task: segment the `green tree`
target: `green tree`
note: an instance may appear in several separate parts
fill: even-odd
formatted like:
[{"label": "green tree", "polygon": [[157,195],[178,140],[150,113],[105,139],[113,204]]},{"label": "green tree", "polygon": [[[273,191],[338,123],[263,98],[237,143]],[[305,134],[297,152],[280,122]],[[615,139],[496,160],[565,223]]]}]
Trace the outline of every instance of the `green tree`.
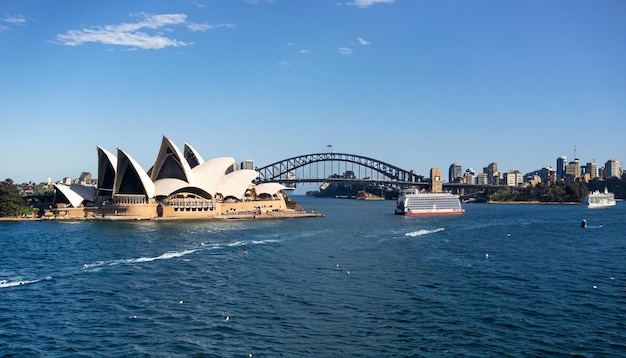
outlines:
[{"label": "green tree", "polygon": [[488,200],[499,202],[527,201],[550,202],[560,203],[567,202],[583,202],[589,191],[585,183],[577,182],[569,186],[562,181],[554,183],[540,183],[522,188],[512,188],[508,190],[500,189],[496,193],[489,195]]},{"label": "green tree", "polygon": [[590,192],[596,190],[603,192],[605,188],[610,192],[614,193],[616,198],[622,199],[626,198],[626,178],[619,179],[614,177],[605,179],[597,178],[592,179],[588,184],[588,188]]},{"label": "green tree", "polygon": [[25,212],[27,208],[22,197],[20,196],[18,187],[14,184],[12,179],[7,179],[4,181],[0,182],[0,217],[13,217]]}]

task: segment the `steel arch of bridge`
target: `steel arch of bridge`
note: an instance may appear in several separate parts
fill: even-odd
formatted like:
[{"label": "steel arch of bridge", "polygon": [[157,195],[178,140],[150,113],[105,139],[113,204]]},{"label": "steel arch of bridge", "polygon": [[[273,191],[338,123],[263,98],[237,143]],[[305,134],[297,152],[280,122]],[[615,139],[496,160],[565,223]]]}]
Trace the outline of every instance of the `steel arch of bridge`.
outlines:
[{"label": "steel arch of bridge", "polygon": [[[405,170],[398,167],[375,159],[352,154],[340,153],[318,153],[312,154],[302,155],[286,159],[257,169],[259,173],[258,182],[289,182],[294,180],[288,177],[288,173],[294,172],[297,169],[314,163],[325,162],[345,162],[357,164],[371,169],[383,175],[391,181],[404,182],[419,182],[418,177],[414,172]],[[324,181],[328,178],[317,178],[315,179],[309,179],[306,181]]]}]

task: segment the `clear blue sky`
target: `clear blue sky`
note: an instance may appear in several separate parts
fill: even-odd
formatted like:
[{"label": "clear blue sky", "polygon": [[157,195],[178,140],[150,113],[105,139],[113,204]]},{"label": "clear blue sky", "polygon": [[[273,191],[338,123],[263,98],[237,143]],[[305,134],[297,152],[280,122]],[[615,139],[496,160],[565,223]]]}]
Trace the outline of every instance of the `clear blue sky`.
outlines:
[{"label": "clear blue sky", "polygon": [[17,182],[76,177],[84,170],[97,174],[97,144],[115,153],[117,146],[125,150],[147,170],[155,160],[163,134],[182,147],[187,141],[207,159],[223,156],[254,160],[258,167],[297,155],[327,151],[330,143],[336,151],[372,157],[427,176],[431,166],[446,170],[453,161],[479,172],[492,161],[504,172],[515,168],[525,173],[554,163],[561,154],[573,158],[575,142],[581,163],[595,159],[601,167],[611,157],[626,162],[626,0],[539,0],[521,1],[479,0],[437,1],[403,0],[173,0],[164,1],[0,0],[0,115],[2,130],[0,145],[0,181],[10,177]]}]

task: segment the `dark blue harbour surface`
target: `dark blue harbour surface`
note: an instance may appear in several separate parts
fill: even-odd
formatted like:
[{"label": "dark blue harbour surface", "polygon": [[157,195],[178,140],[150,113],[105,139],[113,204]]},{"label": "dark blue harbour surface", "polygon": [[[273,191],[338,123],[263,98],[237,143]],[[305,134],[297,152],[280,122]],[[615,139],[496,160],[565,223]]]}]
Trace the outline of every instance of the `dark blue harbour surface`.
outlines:
[{"label": "dark blue harbour surface", "polygon": [[[617,357],[626,354],[626,204],[621,202],[614,208],[591,210],[582,205],[465,205],[465,215],[434,217],[394,217],[392,201],[364,201],[295,197],[306,209],[326,212],[325,218],[272,221],[204,222],[0,222],[0,352],[8,356],[128,356],[303,357],[368,356],[374,357],[523,356],[558,356]],[[581,219],[587,219],[589,228],[580,228]]]}]

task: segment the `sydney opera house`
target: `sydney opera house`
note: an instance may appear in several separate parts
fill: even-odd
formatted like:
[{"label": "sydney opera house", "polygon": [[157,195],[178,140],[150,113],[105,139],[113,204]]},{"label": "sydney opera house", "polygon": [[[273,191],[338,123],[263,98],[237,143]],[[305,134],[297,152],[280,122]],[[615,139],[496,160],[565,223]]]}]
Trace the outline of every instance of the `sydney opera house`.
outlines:
[{"label": "sydney opera house", "polygon": [[55,205],[48,215],[51,218],[75,218],[111,220],[120,219],[152,219],[277,218],[323,216],[319,213],[306,212],[292,201],[286,193],[286,187],[278,183],[255,184],[258,173],[250,162],[243,162],[239,167],[233,157],[222,157],[206,160],[190,145],[185,142],[183,152],[169,139],[164,136],[154,165],[146,172],[126,151],[118,148],[116,156],[98,145],[98,167],[97,186],[75,184],[69,185],[55,184]]}]

